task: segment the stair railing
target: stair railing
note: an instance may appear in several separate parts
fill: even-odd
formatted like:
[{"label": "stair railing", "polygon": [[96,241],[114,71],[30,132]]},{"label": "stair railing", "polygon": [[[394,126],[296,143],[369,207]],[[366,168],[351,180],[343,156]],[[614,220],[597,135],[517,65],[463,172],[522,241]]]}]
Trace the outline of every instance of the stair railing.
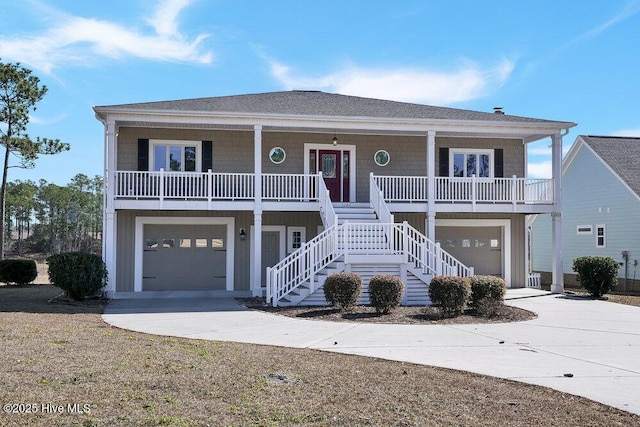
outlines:
[{"label": "stair railing", "polygon": [[338,223],[337,216],[334,209],[330,196],[330,192],[327,188],[321,173],[318,173],[318,183],[319,193],[318,197],[321,217],[325,229],[329,229]]},{"label": "stair railing", "polygon": [[378,218],[381,223],[395,223],[394,217],[391,213],[384,199],[384,196],[382,191],[378,186],[374,178],[374,175],[371,171],[370,176],[370,193],[369,197],[370,203],[376,214]]},{"label": "stair railing", "polygon": [[403,235],[406,242],[405,250],[407,262],[411,263],[425,274],[430,275],[446,275],[463,277],[467,277],[473,275],[474,271],[473,267],[468,267],[440,247],[440,244],[430,240],[423,234],[405,221],[403,224]]},{"label": "stair railing", "polygon": [[[268,302],[277,307],[279,300],[304,283],[308,281],[313,284],[315,275],[343,254],[344,249],[339,247],[338,240],[342,226],[333,225],[306,243],[296,251],[272,267],[267,268],[266,298]],[[311,285],[310,293],[314,291]]]}]

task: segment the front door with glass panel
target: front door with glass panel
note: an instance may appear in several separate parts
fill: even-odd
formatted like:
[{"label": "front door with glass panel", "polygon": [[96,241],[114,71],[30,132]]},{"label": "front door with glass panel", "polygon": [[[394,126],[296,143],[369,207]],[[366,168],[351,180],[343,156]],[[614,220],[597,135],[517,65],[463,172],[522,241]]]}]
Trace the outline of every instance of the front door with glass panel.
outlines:
[{"label": "front door with glass panel", "polygon": [[334,202],[350,201],[350,182],[349,178],[350,170],[350,155],[349,151],[337,150],[310,150],[310,173],[314,174],[318,172],[321,172],[325,184],[330,193],[331,200]]}]

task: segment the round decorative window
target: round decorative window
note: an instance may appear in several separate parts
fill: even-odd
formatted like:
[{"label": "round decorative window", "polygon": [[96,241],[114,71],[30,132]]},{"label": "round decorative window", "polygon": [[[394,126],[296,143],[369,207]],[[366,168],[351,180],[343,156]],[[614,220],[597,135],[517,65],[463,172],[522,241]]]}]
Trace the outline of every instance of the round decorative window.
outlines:
[{"label": "round decorative window", "polygon": [[269,157],[272,162],[276,164],[280,164],[281,163],[285,160],[286,156],[286,155],[285,151],[281,148],[279,147],[275,147],[271,149],[269,153]]},{"label": "round decorative window", "polygon": [[375,163],[379,166],[386,166],[390,161],[390,157],[389,153],[385,150],[379,150],[374,154],[374,159]]}]

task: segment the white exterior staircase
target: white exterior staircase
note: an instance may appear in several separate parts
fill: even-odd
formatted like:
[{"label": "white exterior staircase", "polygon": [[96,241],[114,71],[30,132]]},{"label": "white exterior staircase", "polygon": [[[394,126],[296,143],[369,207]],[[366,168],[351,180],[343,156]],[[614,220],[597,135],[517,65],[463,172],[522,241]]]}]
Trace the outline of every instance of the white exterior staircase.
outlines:
[{"label": "white exterior staircase", "polygon": [[388,274],[399,276],[405,284],[404,305],[429,305],[428,286],[433,275],[470,276],[474,270],[465,266],[417,230],[406,223],[395,223],[375,183],[371,180],[370,203],[350,203],[330,204],[327,191],[325,201],[321,203],[321,213],[326,229],[273,267],[267,269],[267,301],[275,306],[300,305],[327,305],[322,287],[327,277],[336,272],[348,271],[360,274],[363,279],[363,291],[360,304],[369,304],[368,284],[372,277],[378,274]]}]

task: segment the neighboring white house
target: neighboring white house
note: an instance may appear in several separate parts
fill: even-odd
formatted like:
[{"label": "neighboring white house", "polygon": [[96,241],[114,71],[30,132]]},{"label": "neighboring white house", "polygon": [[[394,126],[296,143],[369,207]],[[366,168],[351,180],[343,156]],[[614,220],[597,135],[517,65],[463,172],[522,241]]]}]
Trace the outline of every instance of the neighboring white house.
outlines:
[{"label": "neighboring white house", "polygon": [[[572,270],[573,259],[582,256],[606,256],[614,258],[622,264],[619,273],[619,283],[617,290],[631,290],[640,291],[640,270],[637,265],[640,260],[640,138],[579,135],[567,155],[563,163],[562,213],[564,250],[563,255],[565,278],[568,284],[575,284],[575,274]],[[551,265],[547,257],[550,252],[550,224],[548,216],[536,216],[531,224],[532,267],[535,272],[551,272]]]},{"label": "neighboring white house", "polygon": [[[553,214],[555,270],[554,291],[562,291],[561,243],[559,204],[562,137],[575,123],[511,116],[500,111],[488,113],[308,91],[289,91],[268,93],[94,107],[96,116],[105,126],[105,190],[104,258],[109,270],[108,294],[115,297],[184,291],[244,295],[265,295],[273,304],[324,303],[320,288],[327,273],[346,270],[361,273],[366,281],[374,273],[398,274],[409,286],[405,303],[427,302],[429,279],[435,274],[493,274],[503,277],[512,288],[527,284],[525,236],[527,214]],[[550,179],[527,179],[526,144],[547,138],[553,147],[554,176]]]}]

